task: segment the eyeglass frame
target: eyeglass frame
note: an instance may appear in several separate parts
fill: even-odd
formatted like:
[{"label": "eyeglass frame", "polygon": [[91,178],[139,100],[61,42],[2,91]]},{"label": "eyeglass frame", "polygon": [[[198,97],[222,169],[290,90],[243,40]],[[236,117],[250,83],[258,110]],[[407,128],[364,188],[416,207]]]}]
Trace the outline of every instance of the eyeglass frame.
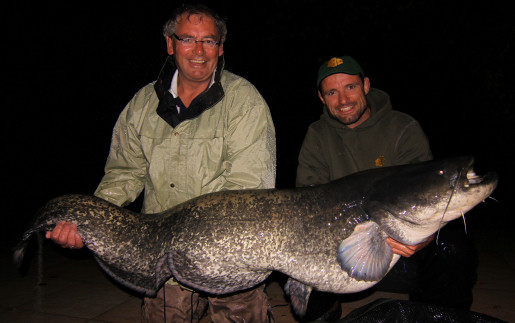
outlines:
[{"label": "eyeglass frame", "polygon": [[[195,47],[198,42],[202,43],[202,47],[214,48],[217,46],[220,46],[221,42],[221,40],[220,40],[216,42],[213,40],[197,40],[193,37],[189,38],[182,38],[177,35],[178,34],[173,33],[172,36],[178,40],[181,44],[181,45],[186,46]],[[215,44],[211,47],[209,46],[210,42],[212,42]],[[191,40],[194,41],[190,43],[186,43],[187,40]]]}]

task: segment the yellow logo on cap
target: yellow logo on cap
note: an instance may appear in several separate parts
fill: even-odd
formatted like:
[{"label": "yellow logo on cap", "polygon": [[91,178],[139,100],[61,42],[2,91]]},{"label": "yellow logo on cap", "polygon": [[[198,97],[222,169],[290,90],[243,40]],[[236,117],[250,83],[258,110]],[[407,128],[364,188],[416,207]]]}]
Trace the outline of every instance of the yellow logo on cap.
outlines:
[{"label": "yellow logo on cap", "polygon": [[335,57],[330,60],[329,61],[327,66],[329,67],[333,67],[337,66],[341,64],[343,64],[343,60],[339,58]]}]

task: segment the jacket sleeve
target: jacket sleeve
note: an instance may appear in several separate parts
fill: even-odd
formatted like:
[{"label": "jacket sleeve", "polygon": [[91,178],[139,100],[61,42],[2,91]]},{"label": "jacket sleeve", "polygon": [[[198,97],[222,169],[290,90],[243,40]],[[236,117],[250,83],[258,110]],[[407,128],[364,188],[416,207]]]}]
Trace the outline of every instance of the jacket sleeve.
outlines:
[{"label": "jacket sleeve", "polygon": [[320,135],[313,127],[309,127],[300,150],[298,161],[298,165],[296,177],[296,186],[298,187],[322,184],[326,183],[330,181],[330,175],[328,165],[324,160],[321,148],[323,144],[321,141]]},{"label": "jacket sleeve", "polygon": [[94,195],[117,205],[124,206],[134,201],[143,190],[147,166],[141,147],[137,131],[131,122],[132,114],[136,105],[142,104],[141,99],[137,94],[121,113],[114,127],[109,154],[105,168],[105,174],[95,192]]},{"label": "jacket sleeve", "polygon": [[395,144],[395,160],[394,165],[400,165],[421,162],[431,160],[433,157],[430,148],[428,140],[419,123],[415,120],[406,125]]},{"label": "jacket sleeve", "polygon": [[237,111],[233,113],[229,112],[227,131],[224,139],[225,153],[224,162],[226,166],[222,190],[246,189],[251,188],[275,188],[276,162],[276,153],[275,130],[269,109],[265,101],[255,88],[250,83],[239,91],[233,102],[240,107],[231,107],[229,111]]}]

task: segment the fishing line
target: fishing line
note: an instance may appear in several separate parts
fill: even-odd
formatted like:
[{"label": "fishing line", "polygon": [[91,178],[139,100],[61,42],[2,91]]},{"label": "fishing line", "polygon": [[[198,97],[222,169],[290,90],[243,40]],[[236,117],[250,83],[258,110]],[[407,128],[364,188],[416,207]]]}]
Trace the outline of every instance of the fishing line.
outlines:
[{"label": "fishing line", "polygon": [[193,317],[194,313],[193,309],[194,293],[195,292],[191,292],[190,301],[190,323],[193,323]]},{"label": "fishing line", "polygon": [[166,289],[166,282],[165,285],[163,287],[163,314],[164,322],[166,323],[166,294],[165,296],[166,292],[165,293]]},{"label": "fishing line", "polygon": [[465,215],[462,209],[461,211],[460,209],[462,217],[464,223],[465,233],[466,235],[467,233],[467,226],[465,218]]},{"label": "fishing line", "polygon": [[[436,244],[438,244],[439,234],[440,234],[440,230],[442,226],[443,219],[448,208],[450,204],[452,198],[455,192],[460,178],[462,173],[462,170],[459,170],[457,178],[453,186],[448,202],[444,211],[441,218],[439,227],[436,239]],[[463,217],[464,219],[464,214]]]},{"label": "fishing line", "polygon": [[36,301],[35,308],[39,310],[41,310],[42,299],[43,295],[42,286],[44,285],[43,280],[43,267],[44,269],[43,262],[43,236],[42,234],[38,232],[37,237],[38,247],[37,256],[38,262],[37,260],[38,266],[37,272],[36,295]]}]

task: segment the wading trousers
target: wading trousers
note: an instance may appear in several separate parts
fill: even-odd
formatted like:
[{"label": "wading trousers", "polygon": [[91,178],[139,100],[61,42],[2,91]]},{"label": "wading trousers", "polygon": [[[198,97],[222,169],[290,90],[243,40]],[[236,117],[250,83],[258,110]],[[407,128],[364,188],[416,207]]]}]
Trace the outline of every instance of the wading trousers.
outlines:
[{"label": "wading trousers", "polygon": [[[156,298],[144,298],[142,309],[142,322],[148,323],[165,322],[165,317],[167,322],[199,322],[208,307],[209,307],[209,314],[212,322],[246,322],[250,323],[255,322],[259,323],[264,322],[275,322],[273,316],[267,295],[264,291],[265,285],[263,284],[253,289],[243,292],[217,297],[207,297],[183,288],[178,285],[165,284],[165,287],[160,289]],[[166,316],[164,312],[166,309]]]}]

